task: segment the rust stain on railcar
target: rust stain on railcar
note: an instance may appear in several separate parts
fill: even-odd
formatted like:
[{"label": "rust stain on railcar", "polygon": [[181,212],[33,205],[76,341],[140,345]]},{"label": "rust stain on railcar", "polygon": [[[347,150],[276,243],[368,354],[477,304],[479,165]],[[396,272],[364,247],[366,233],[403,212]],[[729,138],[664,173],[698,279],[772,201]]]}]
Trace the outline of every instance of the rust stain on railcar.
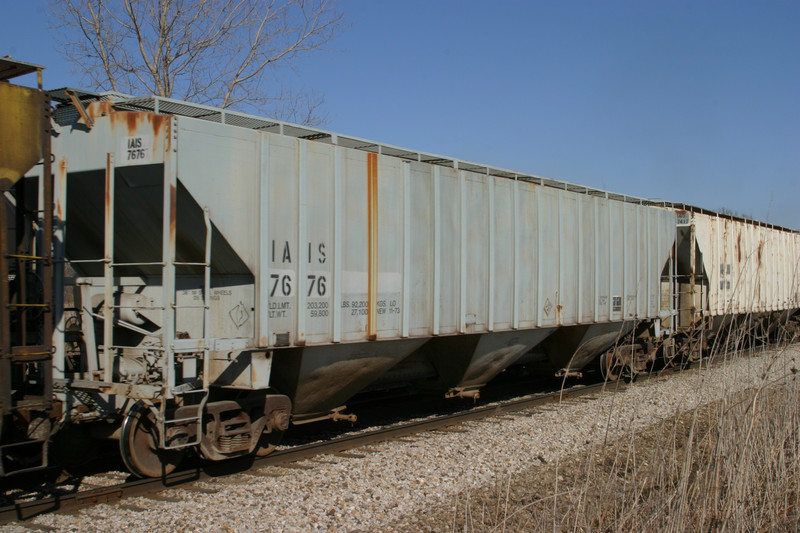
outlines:
[{"label": "rust stain on railcar", "polygon": [[367,245],[368,253],[368,299],[367,336],[368,340],[375,340],[377,336],[377,309],[378,277],[378,185],[377,181],[378,175],[378,156],[374,153],[367,153],[367,211],[368,241]]},{"label": "rust stain on railcar", "polygon": [[129,135],[133,136],[142,125],[149,126],[153,133],[154,137],[160,137],[165,122],[168,118],[165,116],[147,112],[118,112],[110,114],[113,127],[117,127],[120,123],[124,123]]},{"label": "rust stain on railcar", "polygon": [[[66,191],[67,162],[66,158],[63,156],[59,158],[58,165],[58,172],[57,179],[60,191]],[[64,206],[63,201],[60,200],[55,203],[57,219],[63,221],[64,219]]]},{"label": "rust stain on railcar", "polygon": [[175,259],[176,249],[175,245],[176,241],[176,228],[177,206],[177,188],[174,183],[170,185],[170,215],[169,226],[170,252],[173,262]]},{"label": "rust stain on railcar", "polygon": [[737,240],[736,244],[737,258],[737,262],[741,264],[742,258],[741,241],[742,237],[740,229],[737,229]]},{"label": "rust stain on railcar", "polygon": [[171,117],[167,116],[159,115],[164,121],[159,126],[159,130],[163,126],[165,133],[165,138],[164,147],[165,155],[172,152],[172,145],[173,135],[175,134],[174,127]]},{"label": "rust stain on railcar", "polygon": [[152,131],[154,137],[159,137],[165,129],[165,124],[170,118],[169,116],[143,111],[118,111],[114,109],[112,102],[106,101],[99,101],[91,103],[87,108],[87,115],[94,120],[103,116],[108,116],[111,122],[112,128],[125,127],[129,135],[133,136],[142,125],[147,125]]},{"label": "rust stain on railcar", "polygon": [[[98,118],[115,113],[111,101],[96,101],[88,105],[86,109],[87,115],[94,124]],[[83,122],[82,117],[78,122]]]}]

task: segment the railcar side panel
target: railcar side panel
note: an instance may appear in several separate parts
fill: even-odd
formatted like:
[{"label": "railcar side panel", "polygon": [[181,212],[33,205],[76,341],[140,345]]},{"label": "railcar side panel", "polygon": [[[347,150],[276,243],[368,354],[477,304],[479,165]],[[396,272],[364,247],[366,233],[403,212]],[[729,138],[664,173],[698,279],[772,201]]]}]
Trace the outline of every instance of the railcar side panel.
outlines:
[{"label": "railcar side panel", "polygon": [[408,200],[404,194],[404,162],[395,158],[379,158],[377,188],[378,200],[377,205],[378,211],[377,242],[378,276],[377,300],[374,304],[376,308],[377,328],[377,335],[379,339],[401,338],[402,334],[401,322],[402,318],[404,271],[404,246],[405,216],[404,205]]},{"label": "railcar side panel", "polygon": [[595,265],[597,260],[596,249],[597,243],[595,237],[595,199],[585,195],[578,195],[579,206],[577,214],[579,218],[578,245],[581,262],[578,268],[577,289],[579,311],[578,312],[578,321],[586,323],[594,321],[597,296],[596,269]]},{"label": "railcar side panel", "polygon": [[580,241],[582,230],[579,224],[578,217],[580,213],[579,204],[579,197],[574,193],[559,191],[559,206],[560,212],[559,223],[560,233],[559,246],[559,261],[560,265],[556,312],[556,319],[563,323],[580,323],[579,310],[580,288],[578,282],[585,259],[581,254]]},{"label": "railcar side panel", "polygon": [[[368,228],[366,221],[368,217],[367,191],[367,154],[344,150],[343,157],[344,161],[343,174],[343,199],[342,212],[343,238],[341,243],[334,243],[334,247],[342,247],[337,253],[343,260],[342,276],[340,281],[342,286],[341,320],[342,326],[341,341],[356,341],[366,339],[368,314],[367,306],[369,257],[367,248]],[[291,182],[291,175],[282,177]]]},{"label": "railcar side panel", "polygon": [[[514,266],[521,262],[518,250],[515,254],[515,242],[530,242],[534,240],[530,233],[530,228],[533,228],[532,219],[528,219],[529,223],[515,227],[515,199],[514,190],[518,183],[511,180],[489,180],[493,191],[494,204],[489,206],[494,210],[494,229],[492,245],[488,254],[494,268],[494,276],[489,278],[491,315],[490,328],[498,330],[510,329],[514,326],[515,309],[515,289],[517,285],[514,278],[519,268]],[[534,288],[529,285],[523,286],[524,281],[531,278],[527,277],[519,282],[519,306],[532,295]],[[529,271],[536,268],[537,263],[533,261],[524,261]],[[524,215],[530,217],[536,213],[525,212]]]},{"label": "railcar side panel", "polygon": [[611,221],[611,211],[608,207],[610,202],[608,199],[595,197],[593,201],[594,205],[594,220],[595,224],[593,237],[595,242],[594,265],[594,276],[596,289],[594,303],[594,322],[602,323],[611,321],[612,295],[612,278],[613,274],[611,264],[613,253],[611,249],[612,244]]},{"label": "railcar side panel", "polygon": [[438,299],[435,295],[434,307],[438,307],[438,322],[435,315],[434,333],[442,335],[459,333],[460,291],[461,287],[460,228],[462,216],[460,199],[460,181],[455,170],[447,167],[433,168],[437,185],[437,204],[435,208],[438,212],[438,222],[435,217],[435,231],[441,235],[436,239],[439,250],[434,252],[434,256],[439,260],[438,271],[434,276],[438,282]]},{"label": "railcar side panel", "polygon": [[462,282],[463,301],[460,314],[462,318],[462,331],[472,333],[488,331],[489,321],[489,286],[486,282],[489,278],[489,257],[491,253],[490,236],[491,226],[489,220],[491,211],[489,207],[490,198],[489,191],[490,184],[493,180],[473,172],[461,171],[461,181],[463,189],[462,200],[462,207],[466,215],[461,229],[460,246],[463,251]]},{"label": "railcar side panel", "polygon": [[299,250],[298,266],[304,265],[304,275],[298,274],[298,290],[304,294],[306,298],[304,308],[298,307],[298,313],[306,315],[306,341],[311,344],[331,343],[333,339],[332,299],[334,280],[332,267],[333,257],[335,217],[338,207],[335,203],[335,153],[329,147],[308,142],[305,157],[306,161],[305,178],[307,187],[305,197],[307,219],[306,228],[306,239],[299,243],[303,246]]},{"label": "railcar side panel", "polygon": [[625,237],[628,230],[625,226],[624,213],[624,204],[617,202],[609,201],[608,210],[610,232],[609,239],[610,249],[609,247],[608,263],[604,270],[610,275],[610,291],[608,302],[611,321],[616,322],[624,320],[625,291],[625,268],[628,258],[625,254]]},{"label": "railcar side panel", "polygon": [[260,284],[266,284],[265,291],[266,299],[259,302],[260,306],[267,305],[267,310],[260,309],[260,313],[266,313],[268,331],[260,336],[266,338],[271,345],[288,344],[287,340],[278,337],[295,331],[297,309],[294,300],[298,280],[295,266],[297,262],[299,252],[297,246],[299,236],[297,225],[297,208],[299,201],[298,179],[288,180],[285,176],[298,176],[298,159],[295,154],[297,140],[273,136],[266,136],[268,143],[262,143],[262,150],[268,151],[265,155],[267,176],[262,177],[261,187],[266,189],[269,202],[267,215],[269,234],[261,233],[262,246],[266,246],[269,268],[260,270],[268,275],[268,280],[260,280]]},{"label": "railcar side panel", "polygon": [[409,297],[402,302],[408,307],[401,311],[409,318],[408,336],[429,336],[433,334],[434,297],[435,240],[434,229],[434,203],[436,199],[434,192],[434,183],[430,166],[416,162],[408,163],[409,199],[410,207],[405,211],[410,217],[408,224],[410,235],[409,241],[408,260],[409,273],[407,280],[410,286],[406,290]]},{"label": "railcar side panel", "polygon": [[539,230],[541,220],[547,215],[540,207],[539,188],[516,182],[510,189],[512,197],[513,214],[517,215],[512,230],[515,240],[511,244],[506,257],[513,260],[512,276],[498,281],[509,286],[513,304],[512,309],[514,313],[512,320],[512,327],[526,328],[541,327],[545,323],[543,314],[540,314],[539,301],[543,299],[540,294],[550,289],[543,280],[552,272],[542,272],[541,256],[547,246],[546,237]]}]

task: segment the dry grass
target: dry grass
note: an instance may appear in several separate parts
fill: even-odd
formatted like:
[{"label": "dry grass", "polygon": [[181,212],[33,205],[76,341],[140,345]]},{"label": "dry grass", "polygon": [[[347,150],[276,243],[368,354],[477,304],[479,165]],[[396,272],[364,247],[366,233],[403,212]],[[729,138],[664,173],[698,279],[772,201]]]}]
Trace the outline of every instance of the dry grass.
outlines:
[{"label": "dry grass", "polygon": [[725,399],[676,416],[643,431],[633,431],[617,441],[594,446],[586,452],[554,465],[538,468],[527,474],[508,477],[491,489],[459,496],[442,528],[465,532],[520,531],[798,531],[800,515],[800,386],[791,367],[779,380],[764,378],[757,388],[731,394]]}]

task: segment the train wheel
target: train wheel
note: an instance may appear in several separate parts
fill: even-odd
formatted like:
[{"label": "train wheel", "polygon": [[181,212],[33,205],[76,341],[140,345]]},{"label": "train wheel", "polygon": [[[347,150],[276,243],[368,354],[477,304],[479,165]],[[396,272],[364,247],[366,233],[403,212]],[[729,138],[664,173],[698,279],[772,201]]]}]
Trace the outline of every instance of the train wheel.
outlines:
[{"label": "train wheel", "polygon": [[139,477],[160,477],[173,472],[184,456],[183,450],[160,450],[158,430],[153,414],[141,403],[137,403],[134,407],[126,416],[122,425],[120,443],[120,451],[123,461],[128,469],[135,475]]},{"label": "train wheel", "polygon": [[270,432],[263,432],[255,449],[255,455],[261,457],[266,456],[273,452],[281,442],[284,432],[285,431],[281,431],[274,430]]},{"label": "train wheel", "polygon": [[622,372],[622,367],[619,362],[614,350],[613,349],[600,356],[600,366],[601,374],[605,381],[614,381],[618,380]]}]

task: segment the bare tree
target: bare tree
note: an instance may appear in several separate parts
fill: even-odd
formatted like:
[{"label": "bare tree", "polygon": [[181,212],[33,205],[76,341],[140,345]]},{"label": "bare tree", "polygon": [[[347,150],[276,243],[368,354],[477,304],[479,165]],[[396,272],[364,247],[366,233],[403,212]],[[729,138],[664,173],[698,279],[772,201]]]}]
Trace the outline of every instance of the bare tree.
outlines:
[{"label": "bare tree", "polygon": [[84,76],[99,89],[132,94],[152,94],[247,111],[271,112],[280,118],[312,124],[320,122],[316,110],[321,102],[321,97],[289,90],[280,81],[279,70],[293,67],[293,60],[310,51],[323,49],[342,27],[342,15],[331,5],[333,0],[55,0],[52,5],[63,52]]}]

